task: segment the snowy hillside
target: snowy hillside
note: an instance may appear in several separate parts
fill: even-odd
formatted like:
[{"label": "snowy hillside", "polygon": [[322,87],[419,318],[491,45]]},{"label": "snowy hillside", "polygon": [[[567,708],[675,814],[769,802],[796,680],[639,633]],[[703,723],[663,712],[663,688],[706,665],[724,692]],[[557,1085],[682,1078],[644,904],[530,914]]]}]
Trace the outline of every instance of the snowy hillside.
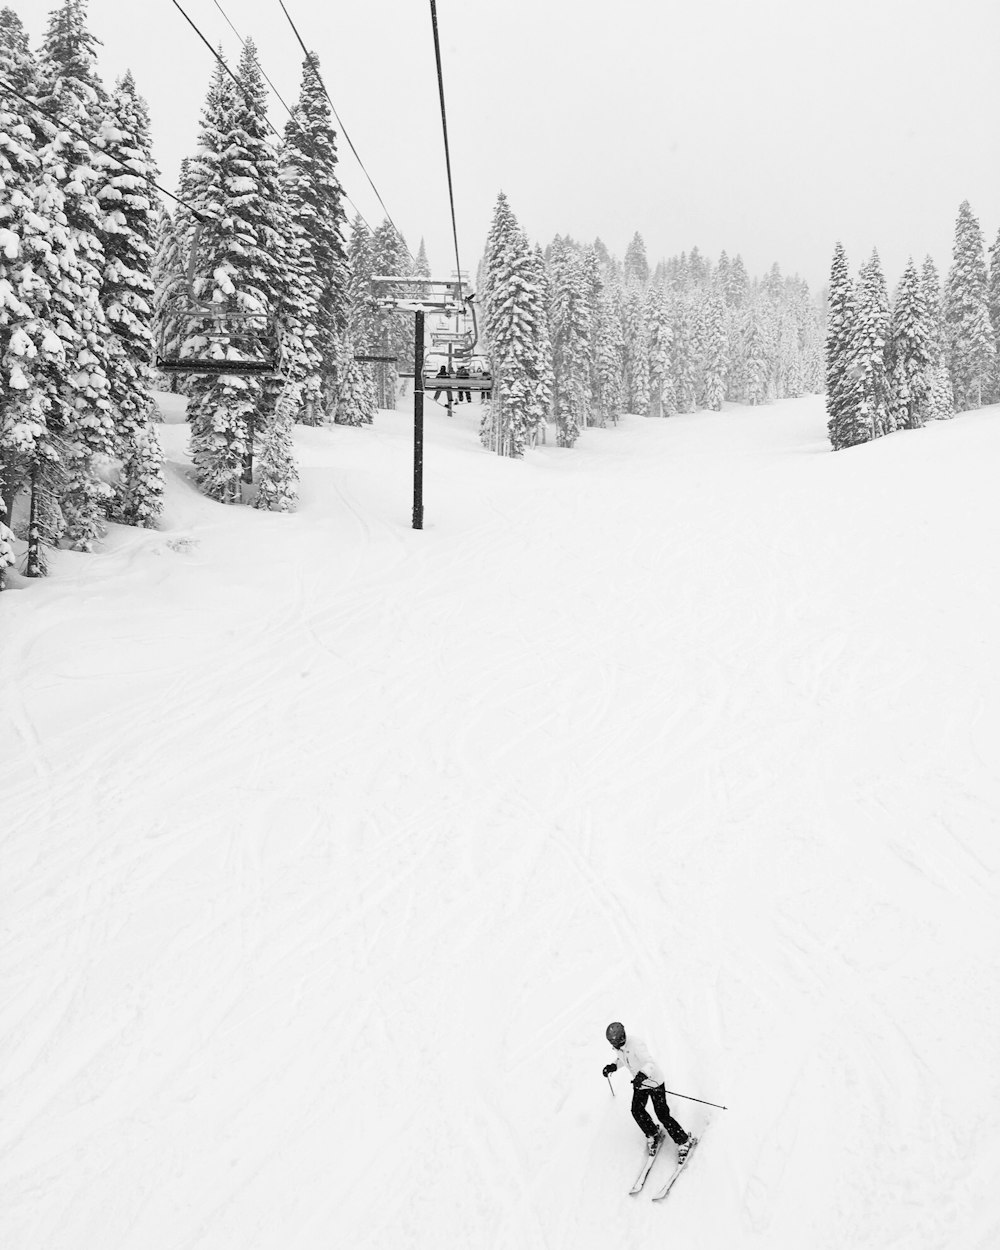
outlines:
[{"label": "snowy hillside", "polygon": [[[473,412],[428,413],[424,531],[410,530],[410,417],[383,411],[372,428],[297,429],[302,505],[293,517],[217,506],[185,479],[187,427],[167,396],[168,502],[161,531],[116,528],[100,555],[57,554],[51,579],[0,595],[2,826],[0,1243],[8,1250],[594,1250],[671,1245],[696,1250],[986,1250],[1000,1239],[998,1073],[1000,638],[996,496],[1000,411],[990,408],[835,454],[828,451],[821,398],[587,430],[573,452],[543,446],[519,464],[480,449]],[[623,1074],[602,1080],[610,1019],[644,1035],[673,1089],[728,1104],[665,1207],[626,1195],[643,1153]],[[670,1098],[681,1124],[699,1132],[707,1108]]]}]

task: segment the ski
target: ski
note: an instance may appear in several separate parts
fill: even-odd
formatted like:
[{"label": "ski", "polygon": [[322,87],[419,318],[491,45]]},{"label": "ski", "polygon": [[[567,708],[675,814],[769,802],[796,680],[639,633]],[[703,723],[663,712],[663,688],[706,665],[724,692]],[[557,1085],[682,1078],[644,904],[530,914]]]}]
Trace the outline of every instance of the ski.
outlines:
[{"label": "ski", "polygon": [[629,1191],[630,1195],[636,1195],[641,1191],[644,1185],[664,1139],[660,1137],[657,1143],[656,1153],[651,1154],[647,1153],[642,1167],[632,1187]]},{"label": "ski", "polygon": [[683,1163],[678,1163],[664,1186],[652,1196],[652,1201],[662,1201],[666,1199],[680,1175],[688,1166],[704,1135],[705,1129],[700,1137],[693,1136],[692,1145]]}]

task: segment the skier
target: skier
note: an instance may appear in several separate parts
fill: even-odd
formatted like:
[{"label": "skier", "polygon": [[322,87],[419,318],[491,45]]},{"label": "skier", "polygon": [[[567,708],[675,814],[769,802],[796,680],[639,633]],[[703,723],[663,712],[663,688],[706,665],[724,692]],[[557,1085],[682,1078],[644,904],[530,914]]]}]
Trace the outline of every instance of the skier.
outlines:
[{"label": "skier", "polygon": [[671,1115],[666,1101],[665,1078],[643,1042],[635,1036],[628,1038],[621,1022],[612,1022],[606,1030],[606,1038],[618,1053],[616,1060],[603,1068],[603,1075],[607,1077],[622,1065],[626,1066],[632,1075],[633,1094],[631,1114],[647,1138],[649,1153],[655,1155],[664,1137],[664,1132],[653,1120],[646,1109],[647,1102],[651,1097],[653,1107],[664,1128],[677,1146],[678,1163],[683,1164],[696,1140]]}]

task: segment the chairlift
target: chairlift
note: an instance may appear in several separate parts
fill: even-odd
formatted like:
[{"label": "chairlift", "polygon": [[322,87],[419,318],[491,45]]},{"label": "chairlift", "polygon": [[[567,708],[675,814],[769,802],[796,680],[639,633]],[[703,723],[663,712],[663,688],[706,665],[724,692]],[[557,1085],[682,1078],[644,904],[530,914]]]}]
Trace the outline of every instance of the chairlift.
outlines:
[{"label": "chairlift", "polygon": [[436,367],[425,363],[423,374],[423,390],[428,391],[444,391],[450,393],[455,392],[490,391],[494,388],[495,380],[490,373],[486,371],[476,374],[464,366],[448,365],[443,364]]},{"label": "chairlift", "polygon": [[272,376],[282,372],[281,330],[278,320],[272,313],[228,308],[221,304],[196,297],[193,290],[199,238],[202,226],[200,221],[194,229],[187,274],[175,280],[179,292],[167,297],[160,311],[155,367],[165,373],[252,376]]}]

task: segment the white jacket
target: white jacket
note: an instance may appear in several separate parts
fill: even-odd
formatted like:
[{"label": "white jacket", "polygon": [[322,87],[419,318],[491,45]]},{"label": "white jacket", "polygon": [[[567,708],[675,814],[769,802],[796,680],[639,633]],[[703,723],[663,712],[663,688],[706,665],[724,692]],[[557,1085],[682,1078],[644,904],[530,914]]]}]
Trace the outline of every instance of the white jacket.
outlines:
[{"label": "white jacket", "polygon": [[661,1070],[652,1058],[644,1042],[633,1035],[627,1035],[626,1041],[623,1047],[614,1051],[616,1067],[626,1066],[634,1078],[640,1071],[647,1077],[640,1088],[652,1089],[666,1082]]}]

